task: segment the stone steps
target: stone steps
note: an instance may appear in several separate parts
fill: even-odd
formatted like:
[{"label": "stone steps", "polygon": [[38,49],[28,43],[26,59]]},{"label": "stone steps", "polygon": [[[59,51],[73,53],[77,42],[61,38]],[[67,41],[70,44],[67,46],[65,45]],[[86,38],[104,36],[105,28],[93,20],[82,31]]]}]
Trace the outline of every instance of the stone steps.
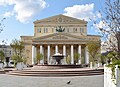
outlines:
[{"label": "stone steps", "polygon": [[5,74],[5,71],[4,70],[0,70],[0,74]]},{"label": "stone steps", "polygon": [[11,71],[8,73],[6,73],[10,75],[25,76],[47,76],[45,77],[50,76],[54,76],[52,77],[57,76],[83,76],[98,75],[102,75],[103,73],[103,69],[100,69],[96,70],[73,70],[75,71],[67,70],[29,70],[15,71]]},{"label": "stone steps", "polygon": [[31,76],[44,77],[57,77],[70,76],[85,76],[98,75],[102,75],[104,73],[99,74],[101,73],[97,74],[19,74],[13,73],[9,75],[11,75],[24,76]]}]

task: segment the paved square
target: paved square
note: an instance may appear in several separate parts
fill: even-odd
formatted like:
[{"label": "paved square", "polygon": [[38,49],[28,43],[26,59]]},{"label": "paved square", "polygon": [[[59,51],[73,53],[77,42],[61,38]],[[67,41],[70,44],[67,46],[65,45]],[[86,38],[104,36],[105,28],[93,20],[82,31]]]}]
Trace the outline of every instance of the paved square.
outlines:
[{"label": "paved square", "polygon": [[[19,76],[4,75],[0,75],[0,87],[104,87],[103,84],[103,75],[89,76],[84,76],[68,77],[35,77]],[[66,83],[69,81],[71,81],[71,83],[69,84]]]}]

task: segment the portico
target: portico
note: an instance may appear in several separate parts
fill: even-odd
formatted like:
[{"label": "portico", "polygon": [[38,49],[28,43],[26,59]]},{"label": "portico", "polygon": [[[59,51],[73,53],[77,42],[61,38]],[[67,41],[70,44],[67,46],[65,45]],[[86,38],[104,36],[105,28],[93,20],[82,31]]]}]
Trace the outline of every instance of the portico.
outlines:
[{"label": "portico", "polygon": [[[65,64],[67,64],[67,60],[69,56],[70,58],[70,64],[74,64],[76,63],[81,64],[81,61],[83,60],[84,61],[84,63],[88,64],[89,62],[89,56],[86,44],[87,40],[86,38],[86,41],[84,36],[84,39],[76,38],[75,36],[65,33],[56,33],[50,36],[48,35],[49,36],[38,37],[33,39],[33,43],[32,45],[34,49],[32,49],[32,60],[34,60],[34,59],[38,52],[39,53],[40,53],[44,55],[43,59],[44,63],[51,64],[50,62],[52,55],[57,54],[55,53],[60,53],[64,55],[65,56],[64,59]],[[78,59],[74,59],[74,55],[75,53],[80,54],[79,58]],[[82,60],[81,57],[82,56],[83,58]],[[49,38],[49,42],[48,40]],[[54,38],[55,37],[57,38]],[[60,38],[61,37],[63,38]]]},{"label": "portico", "polygon": [[[87,48],[83,46],[85,48],[81,49],[81,45],[75,44],[69,45],[71,44],[63,44],[65,45],[59,44],[60,45],[48,44],[49,45],[43,44],[45,45],[38,45],[40,46],[36,45],[33,45],[32,48],[33,48],[32,51],[32,60],[34,61],[35,56],[36,58],[37,53],[39,53],[39,52],[44,55],[48,55],[43,57],[44,63],[46,63],[46,60],[49,65],[50,63],[50,59],[52,55],[59,52],[60,53],[64,55],[65,56],[65,60],[64,58],[65,62],[67,62],[67,57],[70,56],[71,58],[70,57],[71,62],[69,63],[74,64],[74,53],[79,53],[80,55],[80,59],[79,57],[78,61],[75,62],[81,64],[81,50],[84,50],[83,54],[84,52],[85,60],[86,60],[85,63],[89,63],[89,58],[88,60],[89,56],[86,51],[88,50],[85,50]],[[34,65],[34,62],[33,63]]]}]

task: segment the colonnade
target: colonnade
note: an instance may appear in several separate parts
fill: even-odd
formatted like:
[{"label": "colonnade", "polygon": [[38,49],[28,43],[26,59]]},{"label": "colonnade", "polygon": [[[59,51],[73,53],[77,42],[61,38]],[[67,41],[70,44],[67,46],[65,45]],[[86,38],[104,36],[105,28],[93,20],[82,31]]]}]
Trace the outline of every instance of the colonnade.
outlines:
[{"label": "colonnade", "polygon": [[[34,63],[36,56],[37,53],[35,45],[32,45],[32,64],[35,64],[35,61]],[[71,60],[71,64],[74,64],[74,45],[70,45],[70,54]],[[51,53],[50,49],[51,51],[51,45],[47,45],[47,63],[50,64]],[[89,53],[86,45],[85,49],[85,53],[84,51],[85,55],[85,64],[88,64],[89,62]],[[80,56],[78,60],[78,63],[81,64],[81,52],[82,54],[81,49],[81,45],[78,45],[78,54],[80,54]],[[65,56],[64,59],[66,62],[66,55],[67,57],[66,52],[67,54],[66,50],[67,52],[66,45],[63,45],[63,53],[61,53]],[[40,45],[39,49],[41,50],[39,52],[44,55],[44,49],[43,45]],[[55,45],[55,54],[59,52],[59,48],[58,45]],[[44,62],[44,57],[43,60]]]}]

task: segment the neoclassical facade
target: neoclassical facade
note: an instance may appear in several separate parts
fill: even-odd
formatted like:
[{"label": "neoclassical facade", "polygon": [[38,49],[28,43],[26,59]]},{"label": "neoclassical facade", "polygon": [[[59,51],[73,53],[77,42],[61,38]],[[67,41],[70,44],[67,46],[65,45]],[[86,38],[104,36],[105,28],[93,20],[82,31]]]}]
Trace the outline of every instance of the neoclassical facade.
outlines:
[{"label": "neoclassical facade", "polygon": [[[66,16],[59,14],[61,15],[58,15],[50,17],[40,20],[35,21],[34,24],[34,36],[21,36],[21,40],[24,42],[25,46],[25,50],[24,54],[27,58],[28,65],[29,64],[35,64],[35,59],[37,54],[39,53],[43,54],[43,63],[51,64],[51,59],[53,54],[58,53],[62,54],[65,56],[63,60],[65,62],[62,64],[67,64],[67,58],[70,58],[70,63],[72,64],[76,63],[80,64],[82,63],[89,64],[89,55],[87,47],[87,43],[91,41],[100,41],[100,36],[94,35],[87,35],[87,22],[83,20],[81,20],[74,18]],[[79,58],[77,60],[74,58],[74,54],[80,54]]]}]

